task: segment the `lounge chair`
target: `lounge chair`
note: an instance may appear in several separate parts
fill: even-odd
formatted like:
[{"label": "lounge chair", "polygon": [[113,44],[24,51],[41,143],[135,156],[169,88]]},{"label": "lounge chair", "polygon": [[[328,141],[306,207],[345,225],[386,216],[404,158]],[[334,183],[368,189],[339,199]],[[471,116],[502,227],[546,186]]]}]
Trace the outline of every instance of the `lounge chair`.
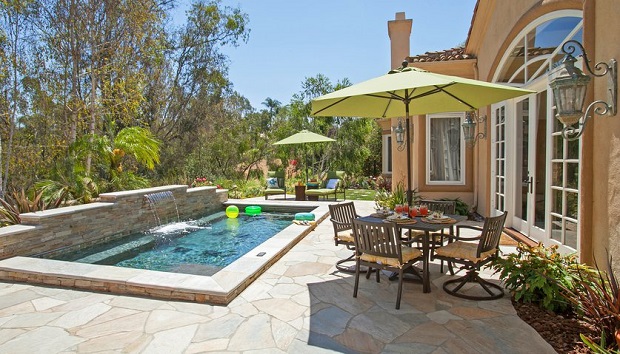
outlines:
[{"label": "lounge chair", "polygon": [[267,184],[266,188],[264,192],[265,199],[267,200],[269,195],[278,195],[283,194],[285,200],[286,198],[285,173],[285,171],[268,171],[267,178]]},{"label": "lounge chair", "polygon": [[328,171],[326,177],[323,188],[315,189],[306,189],[306,196],[310,196],[323,197],[323,199],[326,199],[333,194],[335,202],[337,199],[337,193],[343,193],[343,199],[346,200],[346,190],[343,185],[342,182],[345,176],[345,171]]}]

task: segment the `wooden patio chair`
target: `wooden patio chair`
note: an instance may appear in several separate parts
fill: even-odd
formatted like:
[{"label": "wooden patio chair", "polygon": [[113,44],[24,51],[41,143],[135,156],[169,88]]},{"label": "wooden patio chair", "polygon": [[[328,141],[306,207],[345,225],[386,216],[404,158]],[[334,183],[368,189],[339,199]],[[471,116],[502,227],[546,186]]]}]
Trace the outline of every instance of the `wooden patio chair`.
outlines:
[{"label": "wooden patio chair", "polygon": [[[466,270],[466,274],[456,279],[445,281],[442,288],[449,294],[462,298],[474,300],[490,300],[501,298],[504,294],[502,287],[481,278],[478,273],[481,267],[498,257],[500,239],[503,229],[507,213],[505,211],[502,215],[486,218],[482,228],[474,226],[464,225],[458,225],[456,236],[448,236],[455,241],[435,250],[435,257],[450,262],[462,264],[462,269]],[[479,296],[469,295],[460,291],[466,283],[477,283],[485,290],[488,295]],[[460,236],[460,230],[466,228],[482,231],[480,235],[476,237],[464,237]],[[451,288],[451,284],[457,285]]]},{"label": "wooden patio chair", "polygon": [[[331,204],[329,205],[330,217],[334,230],[334,240],[336,246],[345,245],[347,249],[354,251],[353,220],[361,216],[357,214],[355,207],[354,202],[345,202],[347,203]],[[351,256],[345,259],[340,260],[336,262],[336,268],[341,271],[348,272],[355,272],[352,268],[344,266],[343,263],[348,262],[354,262],[354,253],[352,252]]]},{"label": "wooden patio chair", "polygon": [[363,221],[356,218],[353,222],[353,226],[355,246],[355,256],[356,266],[354,292],[353,297],[357,297],[359,281],[360,269],[362,265],[368,267],[366,278],[368,279],[373,268],[377,270],[376,275],[376,282],[380,281],[380,270],[387,270],[398,273],[398,291],[395,309],[399,309],[402,295],[403,277],[404,271],[409,269],[422,278],[418,271],[413,267],[416,262],[423,260],[423,253],[418,249],[404,245],[394,223],[372,222]]},{"label": "wooden patio chair", "polygon": [[[429,213],[433,211],[440,211],[446,214],[450,214],[452,215],[456,213],[456,202],[452,200],[420,200],[419,204],[426,204],[428,207]],[[429,241],[430,257],[432,261],[434,258],[434,250],[438,247],[443,246],[446,240],[444,237],[446,233],[444,228],[441,232],[432,233]],[[408,241],[417,243],[418,247],[421,247],[423,237],[425,237],[425,232],[418,230],[411,230],[409,233],[404,235]],[[440,268],[440,272],[443,273],[444,262],[441,260]],[[450,267],[451,274],[453,274],[452,268]]]}]

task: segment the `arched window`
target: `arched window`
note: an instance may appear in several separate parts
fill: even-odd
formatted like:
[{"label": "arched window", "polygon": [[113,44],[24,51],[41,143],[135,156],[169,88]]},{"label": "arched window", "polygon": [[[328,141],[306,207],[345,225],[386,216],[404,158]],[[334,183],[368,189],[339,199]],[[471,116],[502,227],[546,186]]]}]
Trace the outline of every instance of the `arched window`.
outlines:
[{"label": "arched window", "polygon": [[499,66],[500,70],[495,75],[494,82],[513,84],[517,86],[522,86],[544,75],[553,63],[562,59],[561,44],[568,40],[573,39],[582,41],[583,23],[580,11],[564,10],[545,15],[532,23],[513,41],[510,48],[504,55]]}]

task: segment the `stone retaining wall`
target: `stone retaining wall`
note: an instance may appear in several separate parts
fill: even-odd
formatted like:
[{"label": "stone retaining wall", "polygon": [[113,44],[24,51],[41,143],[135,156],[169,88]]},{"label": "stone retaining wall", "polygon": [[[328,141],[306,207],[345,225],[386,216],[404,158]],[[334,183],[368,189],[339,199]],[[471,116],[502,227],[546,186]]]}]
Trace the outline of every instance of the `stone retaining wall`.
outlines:
[{"label": "stone retaining wall", "polygon": [[101,194],[99,202],[55,209],[21,215],[22,224],[0,228],[0,259],[16,256],[29,256],[64,248],[72,248],[84,244],[92,244],[104,239],[112,239],[147,230],[157,226],[157,220],[145,195],[167,191],[172,192],[175,200],[166,200],[156,204],[157,214],[162,223],[176,220],[178,214],[182,220],[198,217],[222,210],[223,203],[228,200],[227,190],[219,190],[215,187],[207,187],[189,188],[184,185],[173,185],[153,188]]}]

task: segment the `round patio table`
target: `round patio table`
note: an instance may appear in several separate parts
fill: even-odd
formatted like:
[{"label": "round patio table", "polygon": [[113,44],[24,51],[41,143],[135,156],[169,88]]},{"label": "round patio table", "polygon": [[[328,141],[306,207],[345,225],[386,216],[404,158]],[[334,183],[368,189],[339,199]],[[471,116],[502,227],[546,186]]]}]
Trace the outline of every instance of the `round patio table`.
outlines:
[{"label": "round patio table", "polygon": [[[443,223],[428,223],[421,220],[425,217],[419,216],[411,219],[417,221],[414,223],[394,223],[396,226],[400,234],[402,234],[402,230],[417,230],[424,231],[424,236],[422,244],[423,259],[422,280],[424,293],[431,293],[429,270],[430,254],[429,240],[432,232],[437,232],[447,227],[452,227],[463,221],[467,220],[467,216],[459,215],[445,215],[457,221],[451,224]],[[373,222],[387,222],[386,219],[370,216],[360,218],[361,220]]]}]

